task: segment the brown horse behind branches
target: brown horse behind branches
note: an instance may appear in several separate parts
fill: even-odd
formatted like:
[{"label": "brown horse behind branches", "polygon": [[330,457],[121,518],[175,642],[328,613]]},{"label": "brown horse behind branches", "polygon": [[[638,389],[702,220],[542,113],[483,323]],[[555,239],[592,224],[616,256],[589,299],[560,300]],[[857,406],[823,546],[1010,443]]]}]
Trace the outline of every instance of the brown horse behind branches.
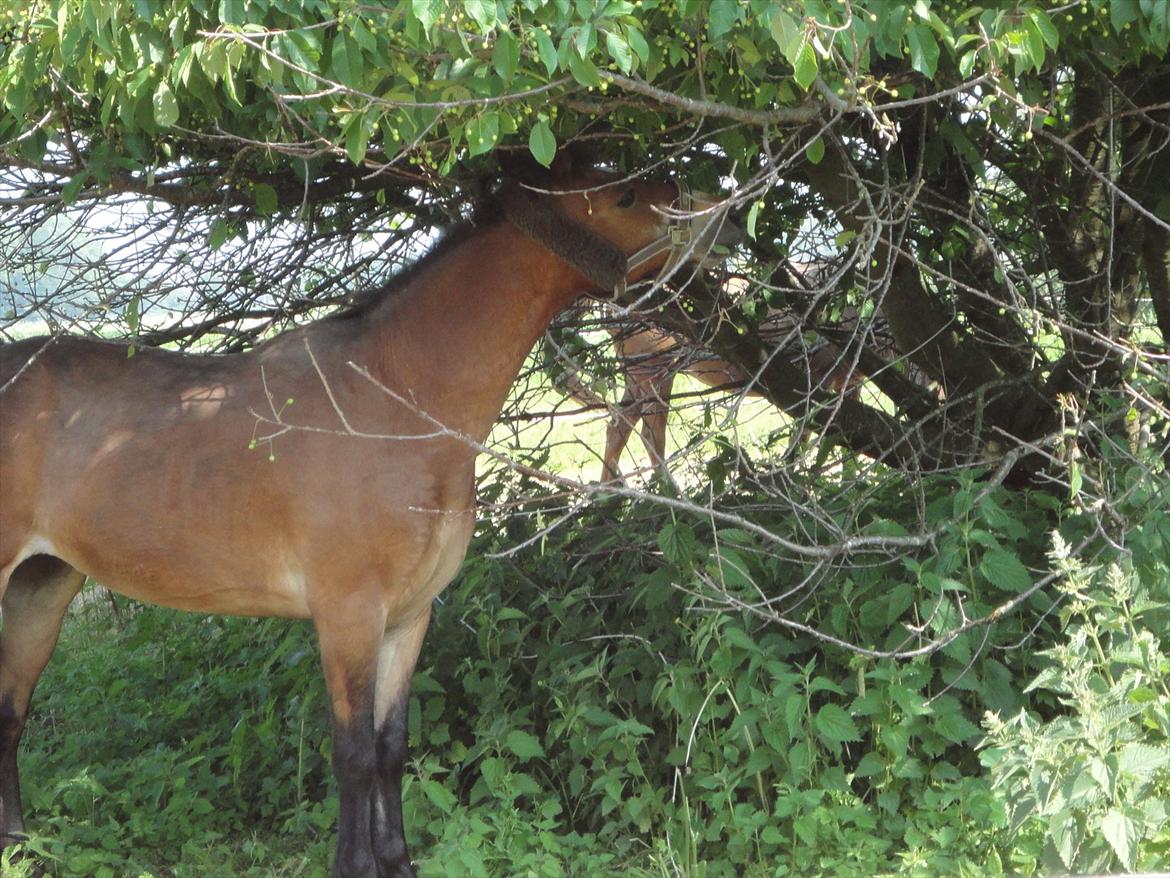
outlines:
[{"label": "brown horse behind branches", "polygon": [[432,599],[455,577],[473,532],[475,448],[487,435],[525,358],[554,315],[584,292],[619,288],[679,260],[679,232],[695,232],[690,250],[714,229],[707,216],[671,214],[681,191],[671,184],[632,182],[591,170],[574,172],[562,157],[538,192],[511,182],[497,196],[502,216],[467,228],[358,310],[290,331],[245,354],[202,356],[147,349],[127,357],[127,345],[75,338],[30,339],[0,349],[0,848],[23,833],[16,755],[34,686],[56,642],[66,609],[88,575],[132,599],[212,613],[311,618],[317,630],[331,709],[340,810],[335,875],[344,878],[407,878],[414,874],[404,841],[400,787],[404,767],[409,682],[430,616]]}]

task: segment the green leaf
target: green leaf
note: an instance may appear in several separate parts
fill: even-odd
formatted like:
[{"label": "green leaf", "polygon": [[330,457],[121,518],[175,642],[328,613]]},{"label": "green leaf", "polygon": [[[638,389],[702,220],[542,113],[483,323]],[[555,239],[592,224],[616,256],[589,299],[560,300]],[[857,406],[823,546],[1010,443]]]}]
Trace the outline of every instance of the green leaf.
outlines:
[{"label": "green leaf", "polygon": [[435,22],[447,7],[448,0],[411,0],[410,10],[422,26],[425,31],[429,32]]},{"label": "green leaf", "polygon": [[631,25],[625,26],[626,41],[630,48],[644,65],[650,59],[650,52],[649,47],[641,31]]},{"label": "green leaf", "polygon": [[778,5],[772,8],[769,20],[769,30],[772,37],[788,61],[792,64],[797,53],[802,32],[795,19],[785,12]]},{"label": "green leaf", "polygon": [[1028,56],[1037,72],[1042,68],[1045,56],[1045,41],[1043,35],[1035,21],[1030,17],[1024,20],[1024,33]]},{"label": "green leaf", "polygon": [[697,542],[694,532],[690,526],[684,523],[676,522],[669,522],[661,529],[658,535],[658,544],[667,560],[675,564],[684,565],[691,562],[695,553]]},{"label": "green leaf", "polygon": [[933,724],[934,729],[944,738],[957,744],[961,744],[973,740],[979,736],[981,732],[978,726],[966,719],[957,709],[937,717]]},{"label": "green leaf", "polygon": [[823,158],[825,151],[825,144],[822,138],[818,137],[811,141],[805,149],[805,154],[809,161],[814,165],[818,165]]},{"label": "green leaf", "polygon": [[492,60],[493,67],[499,76],[506,82],[510,82],[517,68],[520,56],[520,48],[519,43],[509,31],[504,30],[499,33],[493,47]]},{"label": "green leaf", "polygon": [[884,773],[886,766],[885,760],[878,754],[874,752],[870,752],[865,754],[859,762],[854,772],[854,777],[868,777]]},{"label": "green leaf", "polygon": [[1103,835],[1113,849],[1124,868],[1128,870],[1133,868],[1136,844],[1140,839],[1140,834],[1133,820],[1123,812],[1113,807],[1104,817],[1101,822],[1101,830]]},{"label": "green leaf", "polygon": [[481,115],[468,121],[465,127],[465,131],[470,155],[475,156],[485,153],[494,148],[499,138],[499,116],[497,111],[487,111]]},{"label": "green leaf", "polygon": [[464,9],[480,26],[482,32],[487,32],[497,24],[497,12],[495,0],[463,0]]},{"label": "green leaf", "polygon": [[124,318],[130,335],[136,335],[140,324],[141,300],[141,294],[135,294],[127,304],[124,314]]},{"label": "green leaf", "polygon": [[219,7],[219,16],[221,21],[226,24],[243,24],[247,20],[244,7],[245,5],[244,0],[221,0]]},{"label": "green leaf", "polygon": [[255,202],[257,207],[258,212],[264,215],[271,215],[275,213],[278,207],[278,197],[275,189],[270,185],[261,183],[256,185],[254,191]]},{"label": "green leaf", "polygon": [[1049,833],[1053,845],[1066,869],[1073,869],[1079,851],[1083,843],[1084,835],[1077,814],[1069,810],[1062,810],[1052,816],[1049,820]]},{"label": "green leaf", "polygon": [[1131,742],[1123,747],[1118,758],[1118,767],[1120,772],[1140,780],[1148,780],[1160,769],[1170,763],[1170,750],[1164,747],[1160,748],[1139,742]]},{"label": "green leaf", "polygon": [[538,738],[527,732],[520,730],[512,730],[506,735],[505,744],[510,751],[523,761],[546,755]]},{"label": "green leaf", "polygon": [[175,96],[166,80],[160,82],[154,93],[152,102],[155,122],[162,128],[167,128],[173,125],[178,121],[179,115],[178,105]]},{"label": "green leaf", "polygon": [[545,116],[541,116],[531,130],[529,137],[529,149],[534,158],[545,167],[551,166],[556,154],[556,139]]},{"label": "green leaf", "polygon": [[979,572],[989,581],[1005,591],[1020,592],[1029,587],[1032,581],[1030,573],[1015,555],[1003,550],[991,550],[986,553],[979,564]]},{"label": "green leaf", "polygon": [[89,178],[89,171],[83,171],[70,179],[62,189],[61,197],[64,204],[71,204],[76,201]]},{"label": "green leaf", "polygon": [[1029,20],[1032,21],[1041,34],[1045,42],[1049,48],[1055,51],[1059,46],[1059,33],[1048,14],[1044,11],[1039,9],[1031,9],[1028,13]]},{"label": "green leaf", "polygon": [[549,35],[545,30],[538,28],[533,31],[537,45],[538,54],[548,73],[551,77],[555,73],[558,68],[558,57],[556,48]]},{"label": "green leaf", "polygon": [[359,81],[361,72],[361,50],[346,34],[339,34],[332,42],[331,69],[334,79],[343,84],[352,85]]},{"label": "green leaf", "polygon": [[1119,32],[1128,24],[1138,19],[1141,15],[1138,0],[1111,0],[1109,5],[1111,22],[1114,29]]},{"label": "green leaf", "polygon": [[570,71],[575,79],[580,83],[587,86],[597,86],[601,84],[601,80],[596,68],[590,60],[581,58],[576,52],[569,52],[569,63]]},{"label": "green leaf", "polygon": [[834,704],[826,704],[818,710],[815,716],[814,723],[817,734],[824,741],[831,744],[838,744],[851,741],[860,741],[860,734],[853,720],[845,710]]},{"label": "green leaf", "polygon": [[427,798],[442,812],[449,815],[454,811],[458,801],[455,795],[438,782],[430,778],[424,778],[418,782]]},{"label": "green leaf", "polygon": [[930,79],[934,76],[939,58],[940,50],[933,32],[929,26],[924,24],[914,24],[906,31],[906,37],[913,69]]},{"label": "green leaf", "polygon": [[707,6],[707,25],[708,35],[711,40],[717,40],[731,29],[739,19],[740,11],[740,3],[716,0]]},{"label": "green leaf", "polygon": [[344,130],[346,151],[350,161],[356,164],[361,164],[365,157],[368,143],[369,129],[365,121],[365,116],[358,112],[347,123]]},{"label": "green leaf", "polygon": [[615,33],[607,31],[605,37],[607,50],[609,54],[618,65],[622,72],[627,74],[632,71],[634,63],[634,55],[630,47],[622,37]]},{"label": "green leaf", "polygon": [[218,250],[227,239],[232,231],[230,222],[226,218],[220,217],[213,222],[210,230],[208,244],[211,250]]},{"label": "green leaf", "polygon": [[746,221],[746,232],[751,239],[755,240],[757,235],[756,228],[760,210],[763,206],[763,201],[754,202],[749,210]]},{"label": "green leaf", "polygon": [[794,77],[799,86],[807,91],[816,77],[818,70],[818,61],[813,47],[808,39],[803,39],[799,46],[796,58],[793,62]]}]

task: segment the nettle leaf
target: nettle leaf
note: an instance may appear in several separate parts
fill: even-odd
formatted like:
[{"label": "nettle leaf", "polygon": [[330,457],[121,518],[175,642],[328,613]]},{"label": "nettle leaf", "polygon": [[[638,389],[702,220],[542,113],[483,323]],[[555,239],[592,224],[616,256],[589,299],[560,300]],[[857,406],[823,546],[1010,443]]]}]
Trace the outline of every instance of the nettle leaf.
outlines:
[{"label": "nettle leaf", "polygon": [[429,801],[445,814],[451,814],[457,805],[457,797],[440,783],[430,778],[424,778],[418,782]]},{"label": "nettle leaf", "polygon": [[545,116],[541,116],[531,130],[529,137],[529,149],[534,158],[545,167],[550,167],[556,155],[556,139]]},{"label": "nettle leaf", "polygon": [[837,744],[853,741],[859,741],[861,736],[853,720],[845,710],[834,704],[826,704],[817,711],[814,721],[814,725],[818,736],[824,741],[831,744]]},{"label": "nettle leaf", "polygon": [[1170,763],[1170,750],[1164,747],[1160,748],[1139,742],[1132,742],[1123,747],[1118,758],[1118,767],[1120,772],[1140,780],[1149,780],[1156,772]]},{"label": "nettle leaf", "polygon": [[682,565],[690,562],[694,556],[697,542],[693,529],[685,523],[672,522],[665,525],[658,534],[658,544],[667,560],[673,563]]},{"label": "nettle leaf", "polygon": [[505,742],[508,749],[521,760],[527,760],[532,758],[544,756],[545,752],[538,738],[527,732],[520,730],[512,730],[506,735]]},{"label": "nettle leaf", "polygon": [[1133,868],[1136,845],[1141,836],[1135,823],[1127,814],[1118,809],[1113,808],[1105,815],[1101,822],[1101,830],[1103,835],[1113,849],[1121,863],[1127,870]]},{"label": "nettle leaf", "polygon": [[1031,586],[1031,576],[1027,569],[1015,555],[1003,550],[991,550],[986,553],[979,564],[979,571],[987,580],[1005,591],[1020,592]]}]

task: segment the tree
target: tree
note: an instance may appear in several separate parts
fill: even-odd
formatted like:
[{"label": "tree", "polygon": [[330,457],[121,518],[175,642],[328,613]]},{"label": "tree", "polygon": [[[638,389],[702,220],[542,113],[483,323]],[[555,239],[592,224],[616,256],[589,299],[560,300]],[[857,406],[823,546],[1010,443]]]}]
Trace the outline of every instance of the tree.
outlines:
[{"label": "tree", "polygon": [[[653,319],[740,366],[769,400],[855,454],[911,475],[968,464],[990,466],[1002,480],[1083,487],[1082,457],[1100,457],[1111,435],[1126,432],[1166,456],[1164,353],[1170,340],[1169,178],[1170,6],[1165,0],[1089,0],[1052,9],[1012,2],[980,5],[684,0],[402,2],[379,8],[340,0],[147,2],[46,0],[3,12],[5,55],[0,79],[5,328],[37,315],[54,326],[127,330],[141,341],[233,350],[384,278],[483,191],[502,154],[527,153],[547,165],[560,145],[588,145],[595,159],[631,172],[668,170],[740,210],[749,237],[731,264],[749,282],[744,296],[701,276],[658,293]],[[845,364],[870,376],[882,394],[861,400],[812,387],[802,362],[774,354],[764,315],[776,307],[800,315],[799,331],[835,343]],[[828,280],[809,291],[784,280],[792,263],[813,258],[833,264]],[[897,356],[880,356],[874,333],[881,329]]]}]

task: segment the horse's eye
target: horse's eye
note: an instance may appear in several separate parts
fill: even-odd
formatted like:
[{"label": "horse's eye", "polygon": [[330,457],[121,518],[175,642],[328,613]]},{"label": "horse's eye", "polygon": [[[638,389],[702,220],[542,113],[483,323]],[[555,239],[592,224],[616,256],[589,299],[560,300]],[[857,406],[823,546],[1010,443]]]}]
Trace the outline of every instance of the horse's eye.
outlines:
[{"label": "horse's eye", "polygon": [[617,202],[617,207],[625,209],[633,206],[637,200],[636,191],[632,188],[630,188],[625,191]]}]

